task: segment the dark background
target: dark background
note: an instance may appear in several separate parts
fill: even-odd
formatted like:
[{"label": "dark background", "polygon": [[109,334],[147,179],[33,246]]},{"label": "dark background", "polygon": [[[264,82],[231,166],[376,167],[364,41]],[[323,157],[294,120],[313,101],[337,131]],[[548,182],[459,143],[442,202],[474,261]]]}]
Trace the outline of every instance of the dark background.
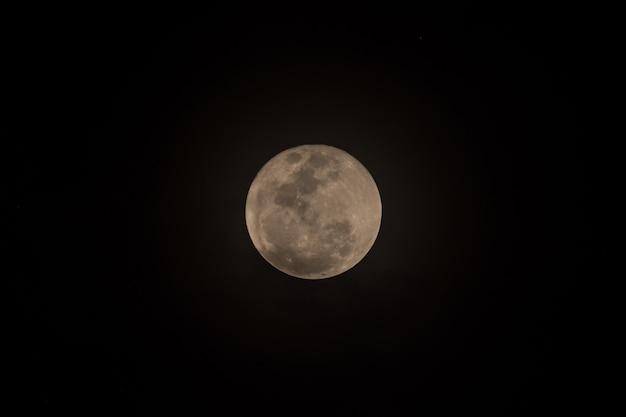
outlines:
[{"label": "dark background", "polygon": [[[603,381],[587,377],[601,367],[587,356],[590,298],[577,297],[582,278],[598,273],[597,263],[607,251],[595,240],[586,201],[590,198],[588,116],[592,44],[588,30],[593,21],[585,9],[467,6],[339,9],[246,7],[242,5],[198,10],[48,9],[7,15],[3,32],[9,121],[14,128],[3,145],[16,168],[7,192],[9,323],[5,330],[10,396],[24,412],[74,412],[84,415],[188,414],[229,408],[232,413],[271,412],[288,415],[382,415],[459,410],[511,415],[564,411],[602,402],[592,388]],[[341,276],[321,281],[300,280],[278,272],[261,258],[248,237],[244,217],[245,195],[258,169],[279,151],[305,143],[325,143],[348,151],[369,169],[380,188],[384,217],[375,246],[361,263]],[[610,345],[598,334],[593,343]]]}]

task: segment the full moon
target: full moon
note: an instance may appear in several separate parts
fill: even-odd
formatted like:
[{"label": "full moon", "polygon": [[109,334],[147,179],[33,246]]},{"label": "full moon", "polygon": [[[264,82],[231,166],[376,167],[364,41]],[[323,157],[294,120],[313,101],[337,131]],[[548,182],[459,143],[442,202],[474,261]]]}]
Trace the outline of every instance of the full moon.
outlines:
[{"label": "full moon", "polygon": [[368,170],[356,159],[345,151],[331,146],[315,144],[294,147],[277,154],[263,166],[251,184],[247,197],[245,211],[246,224],[252,242],[263,258],[277,269],[291,276],[307,279],[321,279],[336,276],[352,268],[362,260],[372,247],[379,232],[382,215],[382,205],[377,185]]}]

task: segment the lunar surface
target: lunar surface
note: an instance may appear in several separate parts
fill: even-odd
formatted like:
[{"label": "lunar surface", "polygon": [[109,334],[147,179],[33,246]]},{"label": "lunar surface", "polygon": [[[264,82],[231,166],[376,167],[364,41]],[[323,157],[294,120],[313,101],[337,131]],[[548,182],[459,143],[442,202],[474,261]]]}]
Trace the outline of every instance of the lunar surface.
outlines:
[{"label": "lunar surface", "polygon": [[372,247],[380,229],[382,210],[380,195],[374,179],[361,163],[345,151],[326,145],[302,145],[281,152],[264,165],[252,183],[248,192],[245,211],[247,228],[253,244],[265,260],[282,272],[295,277],[309,279],[319,279],[333,277],[350,269],[362,260]]}]

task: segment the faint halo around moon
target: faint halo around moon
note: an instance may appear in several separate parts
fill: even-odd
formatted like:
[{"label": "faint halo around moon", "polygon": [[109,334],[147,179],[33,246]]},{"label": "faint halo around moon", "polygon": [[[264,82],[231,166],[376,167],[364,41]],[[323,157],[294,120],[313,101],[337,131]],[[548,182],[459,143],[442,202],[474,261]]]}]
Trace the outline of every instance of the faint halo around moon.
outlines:
[{"label": "faint halo around moon", "polygon": [[295,277],[309,279],[321,279],[336,276],[352,268],[362,260],[372,247],[379,232],[382,215],[382,204],[376,183],[366,168],[355,158],[343,150],[328,145],[312,144],[294,147],[279,153],[263,166],[253,181],[248,192],[245,211],[246,223],[251,240],[264,259],[280,271]]}]

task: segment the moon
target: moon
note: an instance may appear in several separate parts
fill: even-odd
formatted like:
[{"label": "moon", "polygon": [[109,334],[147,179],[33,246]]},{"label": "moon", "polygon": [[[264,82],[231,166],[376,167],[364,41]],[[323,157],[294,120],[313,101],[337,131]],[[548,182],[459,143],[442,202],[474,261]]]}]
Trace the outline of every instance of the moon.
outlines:
[{"label": "moon", "polygon": [[245,210],[246,225],[253,244],[264,259],[277,269],[291,276],[306,279],[323,279],[339,275],[352,268],[362,260],[371,249],[379,233],[382,215],[382,204],[377,185],[368,170],[356,159],[345,151],[331,146],[319,144],[308,144],[291,148],[281,152],[267,162],[257,174],[248,191]]}]

